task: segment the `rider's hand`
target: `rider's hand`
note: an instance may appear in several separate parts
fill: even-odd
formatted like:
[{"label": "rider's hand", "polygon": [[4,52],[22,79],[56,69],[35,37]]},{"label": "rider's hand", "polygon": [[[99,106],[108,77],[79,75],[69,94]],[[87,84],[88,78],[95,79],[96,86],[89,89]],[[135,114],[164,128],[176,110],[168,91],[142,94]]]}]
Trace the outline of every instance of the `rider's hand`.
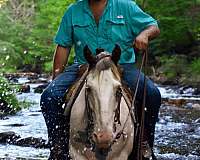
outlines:
[{"label": "rider's hand", "polygon": [[149,41],[148,36],[145,32],[143,32],[139,34],[136,38],[134,42],[133,43],[135,44],[133,44],[136,49],[141,50],[146,50],[148,46]]}]

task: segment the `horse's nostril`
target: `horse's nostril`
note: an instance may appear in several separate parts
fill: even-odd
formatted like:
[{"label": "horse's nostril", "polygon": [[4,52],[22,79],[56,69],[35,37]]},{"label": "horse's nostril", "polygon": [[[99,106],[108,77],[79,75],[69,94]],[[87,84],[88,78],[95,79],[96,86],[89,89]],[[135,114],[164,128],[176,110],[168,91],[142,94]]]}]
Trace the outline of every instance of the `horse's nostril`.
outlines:
[{"label": "horse's nostril", "polygon": [[93,135],[93,139],[96,143],[98,139],[98,136],[96,132],[94,132]]},{"label": "horse's nostril", "polygon": [[108,147],[109,146],[111,142],[113,137],[112,134],[111,134],[107,132],[97,132],[99,133],[94,132],[93,135],[93,139],[97,146],[101,146]]}]

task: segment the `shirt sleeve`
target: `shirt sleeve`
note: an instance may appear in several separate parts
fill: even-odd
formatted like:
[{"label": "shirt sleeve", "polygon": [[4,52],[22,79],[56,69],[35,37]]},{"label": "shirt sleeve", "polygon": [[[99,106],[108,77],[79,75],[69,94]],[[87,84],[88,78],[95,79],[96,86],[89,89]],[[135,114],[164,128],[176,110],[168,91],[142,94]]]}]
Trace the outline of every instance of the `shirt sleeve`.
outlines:
[{"label": "shirt sleeve", "polygon": [[64,47],[71,47],[72,45],[72,7],[70,6],[65,12],[64,17],[63,15],[62,20],[59,27],[56,35],[54,39],[54,41],[55,43]]},{"label": "shirt sleeve", "polygon": [[141,32],[146,28],[149,26],[154,25],[158,26],[157,21],[152,17],[148,14],[143,11],[135,2],[131,1],[129,7],[129,13],[131,21],[132,22],[130,22],[132,26],[131,26],[133,31],[135,35],[137,35]]}]

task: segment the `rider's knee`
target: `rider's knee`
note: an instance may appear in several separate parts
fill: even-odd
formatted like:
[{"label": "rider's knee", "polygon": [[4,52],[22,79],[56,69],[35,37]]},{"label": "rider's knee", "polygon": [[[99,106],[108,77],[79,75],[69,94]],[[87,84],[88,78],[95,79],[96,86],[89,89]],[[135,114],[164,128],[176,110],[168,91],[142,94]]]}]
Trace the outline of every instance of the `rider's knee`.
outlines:
[{"label": "rider's knee", "polygon": [[41,96],[40,103],[41,106],[46,106],[47,103],[48,105],[50,100],[52,96],[52,95],[48,88],[44,90]]},{"label": "rider's knee", "polygon": [[150,90],[149,92],[148,90],[148,98],[146,98],[150,100],[149,101],[151,108],[155,110],[159,110],[159,109],[161,105],[161,95],[159,90],[156,86],[152,86]]},{"label": "rider's knee", "polygon": [[56,94],[52,88],[53,87],[49,87],[47,88],[46,88],[43,92],[41,96],[40,102],[41,108],[43,111],[50,110],[54,110],[58,108],[62,108],[61,107],[57,107],[55,106],[60,106],[62,103],[62,97],[60,95]]}]

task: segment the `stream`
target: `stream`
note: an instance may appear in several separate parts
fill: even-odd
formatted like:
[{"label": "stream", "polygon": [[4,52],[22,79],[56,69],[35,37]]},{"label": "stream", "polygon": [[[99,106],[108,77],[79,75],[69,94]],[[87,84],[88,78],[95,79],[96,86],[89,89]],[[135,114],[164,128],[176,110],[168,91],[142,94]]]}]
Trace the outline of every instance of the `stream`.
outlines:
[{"label": "stream", "polygon": [[[179,87],[163,86],[159,86],[160,91],[163,99],[168,99],[167,103],[163,101],[160,111],[159,117],[159,121],[156,126],[155,145],[154,151],[159,160],[200,160],[200,108],[198,108],[200,105],[200,95],[193,95],[192,93],[194,89],[190,88],[183,89]],[[40,109],[39,102],[41,94],[34,93],[34,88],[41,84],[33,84],[29,83],[31,89],[30,93],[22,93],[17,95],[17,98],[21,101],[27,100],[25,101],[31,102],[31,106],[29,108],[23,109],[15,115],[11,116],[8,116],[0,121],[0,133],[3,132],[13,131],[22,138],[33,137],[37,138],[41,138],[47,141],[47,132],[43,116]],[[49,150],[40,148],[28,147],[23,147],[15,145],[7,144],[0,144],[0,159],[11,160],[19,159],[20,160],[46,160],[49,154]],[[180,107],[175,106],[171,102],[171,100],[181,100],[185,103]],[[30,82],[25,78],[21,78],[17,81],[22,84]]]}]

